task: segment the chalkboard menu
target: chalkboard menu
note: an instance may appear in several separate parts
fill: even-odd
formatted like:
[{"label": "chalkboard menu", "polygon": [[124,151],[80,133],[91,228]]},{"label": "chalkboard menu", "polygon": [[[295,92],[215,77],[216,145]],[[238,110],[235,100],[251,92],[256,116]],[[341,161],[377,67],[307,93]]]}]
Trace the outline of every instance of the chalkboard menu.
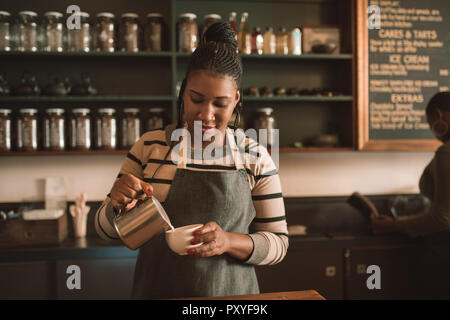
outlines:
[{"label": "chalkboard menu", "polygon": [[430,98],[438,91],[449,91],[450,49],[450,0],[399,0],[395,1],[369,0],[366,14],[368,34],[368,99],[366,109],[368,106],[368,140],[411,140],[434,139],[426,121],[425,108]]}]

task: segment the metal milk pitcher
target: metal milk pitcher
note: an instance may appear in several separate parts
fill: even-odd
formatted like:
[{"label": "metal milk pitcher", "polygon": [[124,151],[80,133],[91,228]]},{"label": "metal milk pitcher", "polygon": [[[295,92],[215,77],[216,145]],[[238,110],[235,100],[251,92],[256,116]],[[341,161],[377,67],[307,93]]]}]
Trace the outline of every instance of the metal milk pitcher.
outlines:
[{"label": "metal milk pitcher", "polygon": [[121,210],[118,215],[114,219],[114,227],[123,243],[130,249],[134,250],[140,247],[154,237],[170,229],[171,225],[170,220],[161,204],[156,198],[152,196],[143,200],[139,200],[134,207],[129,211]]}]

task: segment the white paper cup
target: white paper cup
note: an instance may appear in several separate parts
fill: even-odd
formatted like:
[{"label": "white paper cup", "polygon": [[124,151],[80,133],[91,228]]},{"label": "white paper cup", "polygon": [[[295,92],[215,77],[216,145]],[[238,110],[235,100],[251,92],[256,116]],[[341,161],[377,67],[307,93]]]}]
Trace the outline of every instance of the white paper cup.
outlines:
[{"label": "white paper cup", "polygon": [[166,241],[170,249],[174,252],[180,255],[186,255],[188,250],[199,246],[203,244],[203,243],[192,245],[191,242],[194,238],[193,232],[197,229],[203,226],[203,224],[192,224],[194,225],[189,225],[173,229],[167,230],[165,234]]}]

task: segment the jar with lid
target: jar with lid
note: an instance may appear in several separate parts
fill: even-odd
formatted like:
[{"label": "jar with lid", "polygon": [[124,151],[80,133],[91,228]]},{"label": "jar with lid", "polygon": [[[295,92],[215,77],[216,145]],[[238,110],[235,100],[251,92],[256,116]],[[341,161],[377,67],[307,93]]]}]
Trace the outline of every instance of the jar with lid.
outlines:
[{"label": "jar with lid", "polygon": [[39,37],[38,18],[37,13],[32,11],[21,11],[18,15],[18,22],[16,26],[17,47],[18,51],[38,51],[38,35]]},{"label": "jar with lid", "polygon": [[91,49],[91,31],[89,21],[90,15],[85,12],[77,12],[73,15],[79,15],[80,24],[80,28],[68,29],[67,34],[67,38],[68,50],[74,52],[89,52]]},{"label": "jar with lid", "polygon": [[116,134],[117,130],[115,114],[115,109],[111,108],[102,108],[98,110],[98,117],[96,123],[96,139],[97,143],[96,145],[98,149],[109,150],[116,149],[117,144],[116,141]]},{"label": "jar with lid", "polygon": [[115,52],[115,42],[114,31],[115,33],[114,18],[115,18],[114,14],[107,12],[99,13],[98,12],[95,27],[95,34],[94,38],[95,42],[95,47],[97,51],[108,52]]},{"label": "jar with lid", "polygon": [[139,139],[141,135],[141,123],[139,115],[139,108],[126,108],[124,110],[125,116],[122,120],[122,148],[129,148],[133,146]]},{"label": "jar with lid", "polygon": [[289,36],[288,50],[289,54],[300,55],[301,53],[301,32],[299,28],[295,28],[290,31]]},{"label": "jar with lid", "polygon": [[11,27],[10,13],[5,11],[0,11],[0,51],[11,51],[12,44]]},{"label": "jar with lid", "polygon": [[214,14],[214,13],[212,14],[208,14],[204,16],[204,21],[201,33],[202,36],[210,26],[215,23],[221,21],[222,17],[218,14]]},{"label": "jar with lid", "polygon": [[119,47],[121,51],[134,52],[139,52],[140,31],[138,19],[140,17],[134,13],[126,13],[122,14],[119,29]]},{"label": "jar with lid", "polygon": [[38,119],[37,114],[38,110],[33,108],[27,108],[25,109],[20,109],[19,112],[20,114],[17,120],[17,149],[20,151],[37,151],[38,147]]},{"label": "jar with lid", "polygon": [[149,111],[149,117],[147,123],[147,129],[148,131],[158,129],[164,128],[164,113],[165,109],[163,108],[150,108]]},{"label": "jar with lid", "polygon": [[162,44],[165,33],[165,27],[163,15],[159,13],[148,13],[146,19],[146,23],[144,29],[144,49],[147,51],[151,51],[158,52],[163,50],[163,44]]},{"label": "jar with lid", "polygon": [[12,141],[11,132],[11,110],[9,109],[0,109],[0,151],[10,151],[11,149],[11,139]]},{"label": "jar with lid", "polygon": [[191,53],[197,48],[198,40],[198,26],[196,20],[197,16],[192,13],[184,13],[180,15],[178,23],[178,52],[187,52]]},{"label": "jar with lid", "polygon": [[91,149],[91,120],[89,114],[91,109],[83,108],[76,108],[72,110],[73,115],[71,119],[70,132],[70,145],[71,149],[85,151]]},{"label": "jar with lid", "polygon": [[65,126],[64,109],[60,108],[51,108],[46,110],[46,115],[43,122],[44,132],[43,143],[44,149],[54,151],[63,151],[65,148]]},{"label": "jar with lid", "polygon": [[276,54],[284,54],[284,55],[288,54],[288,34],[286,30],[286,28],[282,27],[276,35]]},{"label": "jar with lid", "polygon": [[257,108],[257,114],[254,126],[257,131],[259,138],[259,143],[264,146],[266,144],[268,146],[272,146],[279,142],[275,139],[277,139],[278,135],[276,131],[275,132],[276,127],[276,123],[275,119],[272,114],[274,110],[271,108]]},{"label": "jar with lid", "polygon": [[62,52],[64,48],[64,38],[63,17],[62,13],[56,12],[46,12],[44,15],[45,19],[44,20],[43,30],[44,34],[44,43],[43,47],[44,51]]}]

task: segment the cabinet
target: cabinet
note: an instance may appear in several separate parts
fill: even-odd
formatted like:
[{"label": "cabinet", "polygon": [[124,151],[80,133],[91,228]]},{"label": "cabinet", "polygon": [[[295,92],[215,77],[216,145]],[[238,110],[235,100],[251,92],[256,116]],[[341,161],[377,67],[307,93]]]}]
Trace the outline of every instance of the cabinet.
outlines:
[{"label": "cabinet", "polygon": [[[420,274],[425,274],[429,271],[416,269],[416,259],[420,254],[417,247],[393,247],[391,248],[361,248],[347,249],[345,253],[345,299],[413,299],[418,297],[418,285]],[[368,277],[375,276],[375,272],[367,269],[371,265],[379,266],[380,284],[380,288],[369,288],[366,282],[375,283]]]},{"label": "cabinet", "polygon": [[[164,52],[65,53],[30,53],[0,52],[0,72],[4,72],[10,84],[17,84],[23,71],[28,70],[36,76],[40,85],[45,85],[55,77],[69,77],[74,81],[79,79],[81,72],[88,71],[99,93],[96,97],[48,97],[42,96],[31,98],[9,96],[0,98],[0,107],[12,108],[16,112],[21,107],[37,107],[41,112],[50,107],[63,107],[68,111],[74,107],[87,107],[91,108],[114,107],[118,109],[118,118],[123,116],[122,109],[128,107],[140,107],[143,120],[147,118],[149,107],[164,107],[169,121],[175,121],[177,117],[176,103],[177,95],[176,86],[184,77],[189,55],[176,52],[176,23],[180,13],[192,12],[197,15],[199,24],[203,23],[203,15],[210,13],[219,13],[227,21],[229,12],[236,11],[239,19],[241,12],[248,11],[250,28],[258,26],[263,30],[270,25],[275,31],[282,27],[291,28],[303,25],[338,25],[341,31],[341,54],[268,55],[243,55],[244,73],[242,91],[251,86],[286,87],[294,87],[306,89],[325,88],[341,90],[346,94],[338,96],[283,96],[268,98],[244,97],[244,118],[250,127],[257,107],[272,107],[279,124],[281,152],[328,151],[354,150],[356,146],[355,106],[354,33],[354,0],[338,1],[327,0],[315,1],[265,1],[178,0],[145,2],[134,0],[124,2],[103,0],[94,2],[86,0],[80,0],[77,4],[81,10],[91,14],[91,22],[97,12],[108,11],[114,13],[117,21],[121,14],[127,12],[136,12],[142,21],[148,12],[159,12],[163,14],[167,25],[168,33]],[[41,16],[48,11],[66,12],[68,3],[52,0],[33,3],[23,0],[19,0],[2,7],[14,16],[21,10],[34,10]],[[303,142],[305,147],[320,134],[339,134],[339,146],[334,148],[307,147],[298,149],[292,148],[293,142]],[[95,150],[87,152],[78,151],[21,153],[16,152],[2,153],[2,155],[107,154],[125,154],[128,150],[99,151]]]},{"label": "cabinet", "polygon": [[4,262],[0,263],[0,300],[15,299],[48,299],[52,298],[53,288],[51,280],[53,276],[53,268],[51,263],[47,261],[30,261],[28,262]]},{"label": "cabinet", "polygon": [[[61,260],[56,262],[56,277],[57,299],[131,299],[134,271],[136,259],[134,258],[120,259],[97,259],[75,260]],[[81,285],[81,289],[69,289],[67,285],[68,278],[74,273],[67,273],[68,267],[74,265],[79,267],[80,273]]]},{"label": "cabinet", "polygon": [[291,291],[308,290],[312,289],[316,290],[327,299],[343,299],[344,288],[342,279],[344,275],[342,250],[340,249],[315,251],[315,250],[296,251],[289,249],[285,259],[277,265],[269,266],[257,266],[256,271],[258,278],[261,293]]},{"label": "cabinet", "polygon": [[[134,271],[136,257],[124,258],[57,260],[14,262],[0,262],[0,299],[64,299],[131,299]],[[69,278],[70,283],[75,283],[73,279],[74,272],[67,267],[77,265],[81,288],[68,289],[67,284]]]}]

